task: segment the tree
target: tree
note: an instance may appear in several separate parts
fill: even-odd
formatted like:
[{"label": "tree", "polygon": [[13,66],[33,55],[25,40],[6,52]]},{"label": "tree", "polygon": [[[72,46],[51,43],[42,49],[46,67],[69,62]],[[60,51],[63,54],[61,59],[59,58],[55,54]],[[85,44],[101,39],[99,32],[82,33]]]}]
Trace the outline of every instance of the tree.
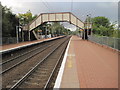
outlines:
[{"label": "tree", "polygon": [[16,27],[19,23],[18,24],[18,19],[15,14],[12,13],[9,7],[8,9],[6,6],[2,6],[0,3],[0,7],[2,7],[2,37],[15,37],[16,35]]},{"label": "tree", "polygon": [[33,20],[38,16],[36,15],[32,15],[31,11],[30,10],[28,11],[27,12],[23,14],[19,13],[18,16],[20,23],[20,24],[25,25],[23,24],[27,24]]},{"label": "tree", "polygon": [[93,33],[98,35],[105,36],[113,36],[114,27],[115,26],[111,24],[108,18],[104,17],[94,17],[96,18],[92,18],[93,26]]},{"label": "tree", "polygon": [[54,22],[51,24],[44,23],[43,25],[40,25],[40,29],[43,30],[43,34],[45,34],[44,30],[45,32],[45,28],[43,27],[47,27],[47,28],[52,36],[53,36],[53,34],[57,36],[61,35],[65,35],[66,34],[67,35],[71,33],[71,31],[70,30],[63,27],[60,23],[61,22]]},{"label": "tree", "polygon": [[100,16],[102,17],[96,17],[92,19],[93,23],[98,27],[100,26],[109,27],[110,23],[108,18],[104,17]]}]

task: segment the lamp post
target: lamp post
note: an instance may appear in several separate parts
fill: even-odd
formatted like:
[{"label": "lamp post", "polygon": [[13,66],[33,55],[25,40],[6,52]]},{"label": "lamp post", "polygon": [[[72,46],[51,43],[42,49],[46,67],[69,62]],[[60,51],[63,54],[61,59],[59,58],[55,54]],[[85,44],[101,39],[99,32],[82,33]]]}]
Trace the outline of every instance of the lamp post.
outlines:
[{"label": "lamp post", "polygon": [[47,26],[45,26],[45,38],[47,38]]},{"label": "lamp post", "polygon": [[91,18],[91,14],[88,14],[85,22],[85,28],[84,35],[84,39],[88,39],[88,35],[91,35],[92,31],[91,28],[92,30],[92,23]]},{"label": "lamp post", "polygon": [[91,29],[90,34],[91,36],[92,34],[92,23],[91,14],[89,14],[90,21],[89,22],[89,29]]},{"label": "lamp post", "polygon": [[[22,27],[24,25],[25,27],[25,17],[21,18],[23,20],[23,22]],[[22,29],[22,40],[24,43],[24,33]]]},{"label": "lamp post", "polygon": [[[24,41],[24,35],[22,26],[26,25],[25,24],[25,18],[22,17],[22,18],[19,18],[19,24],[16,29],[16,35],[18,33],[19,35],[19,30],[21,27],[20,38],[21,36],[21,41]],[[24,22],[22,24],[20,21],[20,19]],[[20,36],[18,35],[17,35],[18,37]],[[18,41],[19,41],[19,40],[18,39]]]},{"label": "lamp post", "polygon": [[84,27],[83,38],[84,40],[87,39],[88,35],[88,19],[89,15],[87,15],[84,25]]},{"label": "lamp post", "polygon": [[20,26],[16,26],[16,33],[17,43],[19,43],[18,31],[18,27]]},{"label": "lamp post", "polygon": [[18,26],[16,26],[16,35],[17,43],[19,43],[19,33],[20,23],[20,19],[18,17]]},{"label": "lamp post", "polygon": [[87,34],[86,38],[88,39],[89,27],[89,15],[87,15],[87,32],[86,30]]}]

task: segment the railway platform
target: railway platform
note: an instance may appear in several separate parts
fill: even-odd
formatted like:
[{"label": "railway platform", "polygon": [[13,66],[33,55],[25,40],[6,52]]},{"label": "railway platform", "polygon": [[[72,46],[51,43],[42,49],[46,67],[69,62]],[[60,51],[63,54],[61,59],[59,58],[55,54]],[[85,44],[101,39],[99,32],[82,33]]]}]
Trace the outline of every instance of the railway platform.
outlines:
[{"label": "railway platform", "polygon": [[65,37],[63,36],[60,36],[56,37],[44,39],[32,41],[28,41],[14,44],[11,44],[0,46],[1,47],[1,51],[0,52],[3,52],[12,50],[21,48],[25,47],[39,43],[46,41],[52,40],[55,39],[62,37]]},{"label": "railway platform", "polygon": [[76,36],[72,36],[71,40],[70,41],[66,50],[62,64],[60,68],[60,70],[57,77],[54,88],[118,88],[118,53],[111,50],[107,48],[103,47],[100,46],[96,44],[89,41],[85,41]]}]

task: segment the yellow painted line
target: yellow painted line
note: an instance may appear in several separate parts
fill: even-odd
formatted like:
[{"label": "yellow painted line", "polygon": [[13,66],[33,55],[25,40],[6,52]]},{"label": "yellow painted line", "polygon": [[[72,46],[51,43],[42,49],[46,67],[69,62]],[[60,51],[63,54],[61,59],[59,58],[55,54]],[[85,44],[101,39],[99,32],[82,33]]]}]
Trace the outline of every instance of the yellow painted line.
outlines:
[{"label": "yellow painted line", "polygon": [[73,57],[69,56],[68,61],[68,66],[67,64],[68,68],[72,68],[72,58]]},{"label": "yellow painted line", "polygon": [[68,68],[72,68],[73,64],[73,61],[72,61],[75,55],[73,54],[68,54],[68,59],[67,64]]}]

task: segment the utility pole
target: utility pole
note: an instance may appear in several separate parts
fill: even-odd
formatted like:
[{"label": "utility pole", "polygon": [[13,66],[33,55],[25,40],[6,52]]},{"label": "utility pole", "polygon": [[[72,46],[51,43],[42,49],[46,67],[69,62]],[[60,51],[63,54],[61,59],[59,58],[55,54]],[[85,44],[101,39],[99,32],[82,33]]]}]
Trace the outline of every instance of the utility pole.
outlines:
[{"label": "utility pole", "polygon": [[19,31],[20,23],[20,19],[18,17],[18,26],[16,26],[16,35],[17,43],[19,43]]},{"label": "utility pole", "polygon": [[29,42],[30,40],[30,31],[28,31],[29,37]]},{"label": "utility pole", "polygon": [[84,34],[84,40],[88,38],[88,16],[90,15],[87,15],[86,20],[84,26],[84,31],[83,36]]},{"label": "utility pole", "polygon": [[47,26],[45,26],[45,38],[47,38]]},{"label": "utility pole", "polygon": [[89,14],[90,22],[89,20],[90,26],[89,24],[89,29],[91,29],[90,34],[91,36],[92,34],[92,23],[91,14]]},{"label": "utility pole", "polygon": [[17,43],[19,43],[18,31],[19,27],[20,26],[16,26],[16,33]]},{"label": "utility pole", "polygon": [[[22,40],[24,43],[24,33],[22,29]],[[23,24],[25,27],[25,18],[21,18],[23,19]]]},{"label": "utility pole", "polygon": [[86,30],[87,34],[86,38],[88,39],[89,29],[89,23],[90,25],[89,20],[89,15],[87,15],[87,32]]},{"label": "utility pole", "polygon": [[84,24],[84,29],[83,34],[83,38],[85,41],[85,36],[86,24]]}]

